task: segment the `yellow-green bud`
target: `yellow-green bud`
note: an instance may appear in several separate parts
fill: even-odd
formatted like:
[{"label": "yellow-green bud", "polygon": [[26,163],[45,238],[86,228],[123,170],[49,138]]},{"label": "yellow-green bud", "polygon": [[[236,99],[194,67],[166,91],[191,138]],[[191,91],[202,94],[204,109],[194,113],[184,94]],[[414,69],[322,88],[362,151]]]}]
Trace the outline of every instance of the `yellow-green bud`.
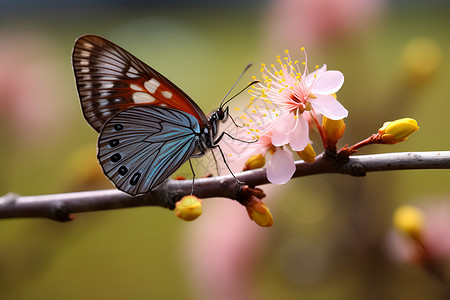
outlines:
[{"label": "yellow-green bud", "polygon": [[345,124],[343,119],[337,120],[333,120],[323,116],[322,127],[326,136],[327,144],[330,145],[336,145],[339,139],[343,136],[345,129]]},{"label": "yellow-green bud", "polygon": [[297,151],[297,153],[300,157],[302,159],[306,162],[309,163],[311,163],[315,161],[316,154],[311,144],[309,142],[308,144],[303,151]]},{"label": "yellow-green bud", "polygon": [[252,220],[260,226],[265,227],[271,227],[273,224],[273,218],[270,211],[266,205],[259,199],[255,197],[252,197],[246,205],[246,208],[249,216],[251,220]]},{"label": "yellow-green bud", "polygon": [[436,73],[436,72],[442,64],[443,53],[441,48],[435,40],[425,37],[420,37],[411,40],[407,45],[402,56],[403,66],[410,76],[418,82],[428,79]]},{"label": "yellow-green bud", "polygon": [[181,200],[176,203],[175,212],[177,216],[178,217],[186,221],[190,221],[194,220],[199,217],[202,213],[202,206],[201,204],[202,200],[192,195],[188,195],[190,196],[184,196]]},{"label": "yellow-green bud", "polygon": [[383,126],[377,131],[381,136],[381,140],[386,144],[394,144],[405,140],[413,133],[419,129],[418,125],[416,120],[409,118],[404,118],[389,122],[385,122]]},{"label": "yellow-green bud", "polygon": [[265,165],[265,155],[264,157],[261,153],[252,156],[246,161],[245,165],[244,170],[249,170],[261,168]]},{"label": "yellow-green bud", "polygon": [[404,233],[410,236],[415,239],[419,238],[423,229],[424,219],[423,213],[417,208],[413,206],[409,205],[403,205],[396,209],[393,217],[393,221],[395,228]]}]

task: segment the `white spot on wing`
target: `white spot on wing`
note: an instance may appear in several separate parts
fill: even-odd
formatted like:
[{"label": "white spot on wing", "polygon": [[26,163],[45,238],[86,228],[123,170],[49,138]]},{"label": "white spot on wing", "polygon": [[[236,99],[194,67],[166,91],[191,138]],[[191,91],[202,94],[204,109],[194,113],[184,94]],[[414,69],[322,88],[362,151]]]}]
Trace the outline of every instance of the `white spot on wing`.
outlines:
[{"label": "white spot on wing", "polygon": [[139,74],[139,73],[134,67],[130,66],[127,73],[126,72],[126,76],[130,77],[131,78],[136,78],[140,77]]},{"label": "white spot on wing", "polygon": [[86,48],[91,49],[93,48],[93,45],[91,43],[85,42],[84,45]]},{"label": "white spot on wing", "polygon": [[159,86],[160,86],[160,82],[157,80],[153,78],[151,78],[151,79],[145,82],[144,85],[147,90],[151,93],[154,93]]},{"label": "white spot on wing", "polygon": [[126,75],[127,77],[132,78],[138,78],[139,76],[139,75],[131,73],[132,72],[127,72]]},{"label": "white spot on wing", "polygon": [[139,104],[140,103],[150,103],[154,101],[155,101],[155,99],[154,97],[147,93],[141,92],[135,92],[132,97],[134,102]]},{"label": "white spot on wing", "polygon": [[102,81],[116,81],[120,79],[116,77],[111,75],[111,76],[104,75],[106,76],[102,76],[97,80]]},{"label": "white spot on wing", "polygon": [[89,65],[89,61],[85,59],[81,59],[79,62],[80,65],[84,66]]},{"label": "white spot on wing", "polygon": [[136,91],[140,91],[143,92],[144,90],[139,86],[135,84],[130,84],[130,88]]},{"label": "white spot on wing", "polygon": [[108,89],[112,88],[114,87],[114,83],[105,83],[105,82],[101,84],[101,88]]},{"label": "white spot on wing", "polygon": [[91,52],[82,50],[81,49],[80,54],[82,57],[90,57]]},{"label": "white spot on wing", "polygon": [[99,97],[105,98],[110,96],[110,92],[106,91],[102,91],[102,93],[101,91]]},{"label": "white spot on wing", "polygon": [[172,93],[167,91],[163,91],[162,94],[165,98],[170,99],[172,97]]},{"label": "white spot on wing", "polygon": [[100,107],[103,107],[108,105],[111,103],[106,99],[97,99],[97,102]]}]

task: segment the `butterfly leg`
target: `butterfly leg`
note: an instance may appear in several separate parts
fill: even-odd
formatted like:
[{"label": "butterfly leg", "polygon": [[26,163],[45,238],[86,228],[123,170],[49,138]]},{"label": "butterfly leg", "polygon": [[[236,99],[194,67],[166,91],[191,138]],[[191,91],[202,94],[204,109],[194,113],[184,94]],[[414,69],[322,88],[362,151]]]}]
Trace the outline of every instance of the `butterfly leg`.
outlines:
[{"label": "butterfly leg", "polygon": [[211,152],[215,163],[217,175],[220,176],[220,171],[218,166],[218,162],[215,154],[213,150]]},{"label": "butterfly leg", "polygon": [[234,137],[228,133],[226,132],[222,132],[218,138],[214,141],[214,144],[217,145],[221,140],[224,136],[225,135],[232,139],[233,140],[241,142],[250,144],[253,143],[257,142],[257,139],[256,139],[252,141],[247,141],[239,139]]},{"label": "butterfly leg", "polygon": [[189,163],[193,176],[192,180],[192,184],[191,195],[193,195],[194,187],[195,174],[191,161],[191,159],[189,159]]},{"label": "butterfly leg", "polygon": [[216,146],[219,150],[221,154],[223,160],[226,166],[231,174],[239,184],[244,184],[244,182],[243,182],[236,178],[236,177],[229,166],[227,162],[224,154],[220,146],[221,145],[216,145]]},{"label": "butterfly leg", "polygon": [[189,162],[191,170],[193,175],[192,182],[192,186],[191,195],[193,194],[194,188],[195,173],[192,165],[191,160],[190,158],[197,158],[203,156],[205,154],[205,150],[201,143],[197,145],[199,145],[198,150],[199,148],[200,152],[194,155],[190,155],[192,156],[189,158]]},{"label": "butterfly leg", "polygon": [[229,115],[229,107],[226,107],[226,109],[224,111],[225,114],[230,118],[234,125],[238,128],[244,128],[244,125],[238,125],[234,119],[231,115],[230,113]]},{"label": "butterfly leg", "polygon": [[242,125],[238,125],[235,121],[231,115],[229,115],[230,118],[235,126],[239,128],[244,128],[244,126]]}]

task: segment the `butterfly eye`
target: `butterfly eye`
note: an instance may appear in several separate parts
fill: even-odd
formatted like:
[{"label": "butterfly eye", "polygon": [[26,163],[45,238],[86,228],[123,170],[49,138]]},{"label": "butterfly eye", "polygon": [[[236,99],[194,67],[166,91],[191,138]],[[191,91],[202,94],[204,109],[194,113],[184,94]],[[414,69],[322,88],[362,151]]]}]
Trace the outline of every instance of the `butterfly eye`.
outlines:
[{"label": "butterfly eye", "polygon": [[223,120],[225,116],[225,114],[223,110],[221,109],[220,108],[217,112],[218,121],[219,120]]},{"label": "butterfly eye", "polygon": [[224,110],[223,111],[223,116],[224,114],[223,119],[227,119],[229,115],[229,112],[228,107]]}]

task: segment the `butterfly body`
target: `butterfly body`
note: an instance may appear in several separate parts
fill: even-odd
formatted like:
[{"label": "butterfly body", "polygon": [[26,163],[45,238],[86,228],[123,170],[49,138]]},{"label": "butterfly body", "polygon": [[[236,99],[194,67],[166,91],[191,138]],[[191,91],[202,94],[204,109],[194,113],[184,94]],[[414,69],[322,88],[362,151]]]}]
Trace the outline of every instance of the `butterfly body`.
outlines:
[{"label": "butterfly body", "polygon": [[100,135],[98,141],[98,159],[106,176],[114,183],[117,188],[131,195],[145,194],[160,184],[190,158],[201,156],[210,148],[216,148],[223,135],[218,135],[218,122],[226,120],[229,110],[221,107],[208,118],[192,99],[168,79],[117,45],[103,38],[92,35],[81,36],[76,42],[71,56],[80,100],[85,119]]}]

